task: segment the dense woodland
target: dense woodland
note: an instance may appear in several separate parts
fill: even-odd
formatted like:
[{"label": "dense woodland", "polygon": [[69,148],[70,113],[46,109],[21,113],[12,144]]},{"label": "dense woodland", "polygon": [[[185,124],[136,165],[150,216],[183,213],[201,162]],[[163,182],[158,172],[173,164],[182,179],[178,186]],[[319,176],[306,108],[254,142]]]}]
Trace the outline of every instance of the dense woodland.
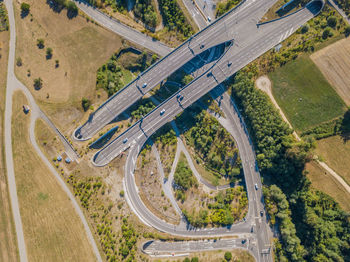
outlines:
[{"label": "dense woodland", "polygon": [[158,19],[156,11],[153,5],[152,0],[136,0],[135,5],[133,11],[135,16],[140,19],[148,26],[154,28],[156,27],[158,23]]},{"label": "dense woodland", "polygon": [[267,207],[273,223],[277,223],[281,233],[280,244],[276,245],[276,252],[279,261],[350,261],[350,230],[349,215],[342,211],[338,204],[328,196],[310,187],[310,182],[303,173],[305,164],[311,157],[312,144],[305,142],[296,142],[291,134],[292,130],[284,122],[266,95],[261,91],[256,89],[252,80],[255,74],[248,67],[237,74],[231,86],[233,96],[241,109],[256,148],[258,162],[265,184],[275,185],[264,190],[267,200]]}]

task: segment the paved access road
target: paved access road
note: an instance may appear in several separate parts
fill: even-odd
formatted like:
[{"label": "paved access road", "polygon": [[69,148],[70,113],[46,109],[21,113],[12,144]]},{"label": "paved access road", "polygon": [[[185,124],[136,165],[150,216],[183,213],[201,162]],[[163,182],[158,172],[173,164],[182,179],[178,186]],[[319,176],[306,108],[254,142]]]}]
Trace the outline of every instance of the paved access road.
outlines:
[{"label": "paved access road", "polygon": [[86,2],[82,0],[72,0],[76,3],[77,7],[98,23],[126,39],[136,44],[144,47],[162,56],[166,56],[172,49],[164,44],[126,25],[122,23],[102,12],[97,8],[95,8]]},{"label": "paved access road", "polygon": [[174,72],[196,56],[213,47],[235,39],[236,44],[241,46],[240,39],[245,39],[252,36],[255,31],[257,18],[254,22],[253,18],[261,17],[276,0],[247,0],[244,3],[220,18],[182,44],[176,49],[141,74],[133,81],[110,98],[93,113],[90,116],[87,122],[83,125],[75,130],[73,135],[76,140],[86,140],[90,138],[119,115]]}]

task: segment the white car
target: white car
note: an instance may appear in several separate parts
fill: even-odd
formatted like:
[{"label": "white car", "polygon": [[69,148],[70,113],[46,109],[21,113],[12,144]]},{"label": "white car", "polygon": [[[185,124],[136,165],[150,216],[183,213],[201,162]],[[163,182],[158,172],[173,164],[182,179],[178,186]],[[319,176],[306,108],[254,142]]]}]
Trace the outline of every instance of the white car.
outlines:
[{"label": "white car", "polygon": [[147,83],[144,83],[142,86],[142,88],[146,88],[147,87]]},{"label": "white car", "polygon": [[254,185],[256,190],[260,189],[259,188],[257,184]]},{"label": "white car", "polygon": [[123,141],[124,145],[128,140],[128,138],[125,138]]},{"label": "white car", "polygon": [[165,109],[162,109],[160,113],[160,115],[163,115],[165,113]]}]

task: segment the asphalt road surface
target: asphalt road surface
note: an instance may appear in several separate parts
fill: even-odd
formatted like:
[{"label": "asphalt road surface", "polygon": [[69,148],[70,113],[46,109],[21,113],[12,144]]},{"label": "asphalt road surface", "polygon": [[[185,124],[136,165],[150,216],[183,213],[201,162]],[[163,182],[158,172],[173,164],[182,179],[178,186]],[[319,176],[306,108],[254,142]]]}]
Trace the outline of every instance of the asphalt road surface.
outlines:
[{"label": "asphalt road surface", "polygon": [[166,56],[172,49],[164,44],[122,23],[102,12],[97,8],[95,8],[86,2],[79,0],[72,0],[76,3],[77,7],[85,13],[95,21],[102,25],[106,28],[132,42],[136,44],[144,47],[162,56]]},{"label": "asphalt road surface", "polygon": [[[229,48],[221,59],[206,72],[159,106],[97,153],[94,158],[94,164],[100,166],[105,165],[124,150],[131,147],[125,169],[126,176],[124,184],[128,201],[133,210],[145,224],[152,226],[161,231],[182,236],[213,236],[250,234],[256,238],[255,244],[251,244],[250,251],[260,261],[271,261],[269,249],[270,242],[269,233],[261,190],[261,183],[252,147],[248,137],[247,130],[241,125],[237,124],[236,129],[240,130],[235,138],[238,145],[243,166],[249,202],[249,208],[245,221],[235,224],[228,228],[202,229],[188,227],[169,225],[152,214],[144,205],[138,195],[133,176],[136,159],[141,147],[153,133],[166,123],[172,120],[175,116],[216,86],[232,74],[286,38],[312,17],[317,14],[323,5],[323,1],[315,1],[305,8],[285,18],[256,27],[255,23],[255,33],[239,39],[240,45],[234,45]],[[257,183],[258,191],[253,187]],[[252,32],[253,27],[247,30]],[[242,123],[242,118],[238,121]]]},{"label": "asphalt road surface", "polygon": [[73,136],[77,140],[86,140],[90,138],[119,115],[174,72],[196,56],[213,47],[234,39],[237,46],[242,44],[239,39],[254,38],[253,35],[256,31],[256,24],[257,18],[261,17],[276,0],[247,0],[244,3],[220,18],[182,44],[176,49],[142,73],[133,81],[110,98],[93,113],[90,116],[87,122],[75,130]]}]

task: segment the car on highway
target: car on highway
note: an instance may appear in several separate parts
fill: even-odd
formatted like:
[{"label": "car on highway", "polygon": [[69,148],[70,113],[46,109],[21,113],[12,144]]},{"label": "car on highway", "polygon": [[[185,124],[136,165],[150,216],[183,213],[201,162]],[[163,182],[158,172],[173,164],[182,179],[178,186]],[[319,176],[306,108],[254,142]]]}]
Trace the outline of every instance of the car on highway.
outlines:
[{"label": "car on highway", "polygon": [[177,100],[180,101],[182,101],[184,97],[180,94],[177,95]]},{"label": "car on highway", "polygon": [[262,217],[264,216],[264,212],[262,211],[260,211],[261,218]]},{"label": "car on highway", "polygon": [[160,115],[163,115],[165,113],[165,109],[162,109],[160,113]]},{"label": "car on highway", "polygon": [[125,138],[123,141],[124,145],[128,140],[128,138]]},{"label": "car on highway", "polygon": [[247,239],[243,239],[241,243],[244,244],[247,242]]},{"label": "car on highway", "polygon": [[259,188],[257,184],[256,185],[256,182],[254,186],[257,191]]},{"label": "car on highway", "polygon": [[147,87],[147,83],[144,83],[142,86],[142,88],[146,88]]},{"label": "car on highway", "polygon": [[209,22],[211,22],[211,18],[208,16],[207,18]]}]

